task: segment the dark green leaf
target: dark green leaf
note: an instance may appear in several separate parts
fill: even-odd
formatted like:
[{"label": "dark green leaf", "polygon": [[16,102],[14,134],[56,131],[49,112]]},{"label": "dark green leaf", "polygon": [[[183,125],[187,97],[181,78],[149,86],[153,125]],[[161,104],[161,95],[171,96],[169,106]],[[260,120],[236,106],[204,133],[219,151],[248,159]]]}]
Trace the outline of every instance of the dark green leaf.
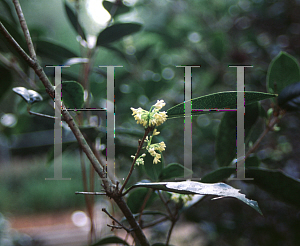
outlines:
[{"label": "dark green leaf", "polygon": [[77,82],[73,81],[66,81],[62,82],[62,99],[66,106],[67,107],[71,109],[78,109],[82,108],[84,101],[84,90],[82,86],[82,85]]},{"label": "dark green leaf", "polygon": [[[28,52],[28,49],[24,37],[19,30],[18,26],[10,23],[0,16],[0,20],[7,30],[11,35],[18,43],[25,52]],[[22,66],[23,69],[27,69],[28,68],[28,64],[26,62],[22,57],[16,50],[7,40],[0,31],[0,51],[8,52],[6,51],[8,51],[12,53],[17,59]]]},{"label": "dark green leaf", "polygon": [[37,92],[32,90],[27,90],[26,88],[22,87],[14,87],[13,90],[16,94],[20,95],[28,104],[32,104],[36,102],[42,101],[43,99],[41,95]]},{"label": "dark green leaf", "polygon": [[209,195],[213,195],[217,196],[221,198],[226,197],[234,197],[242,201],[254,209],[261,214],[262,214],[260,209],[256,201],[250,200],[246,198],[244,194],[240,193],[239,190],[232,187],[224,183],[217,183],[211,184],[192,181],[184,181],[180,182],[169,182],[147,183],[138,183],[130,188],[130,189],[138,187],[153,188],[151,189],[161,190],[183,194],[190,194]]},{"label": "dark green leaf", "polygon": [[296,82],[298,83],[294,83],[287,86],[281,91],[278,97],[278,104],[282,109],[286,109],[288,111],[300,110],[300,82]]},{"label": "dark green leaf", "polygon": [[14,9],[11,8],[11,7],[6,0],[1,0],[2,3],[5,9],[5,12],[9,14],[10,18],[10,20],[15,24],[13,25],[17,25],[18,23],[18,22],[14,14],[15,13]]},{"label": "dark green leaf", "polygon": [[65,3],[65,10],[67,14],[68,18],[74,29],[78,34],[79,35],[85,40],[87,40],[83,29],[79,23],[78,20],[78,18],[74,11],[70,8],[66,2]]},{"label": "dark green leaf", "polygon": [[146,207],[150,205],[152,205],[151,204],[157,196],[157,194],[148,189],[144,188],[139,188],[131,192],[127,200],[127,204],[130,209],[132,212],[133,213],[139,213],[143,204],[144,201],[148,194],[148,192],[152,192],[152,194],[150,194],[150,196],[146,204]]},{"label": "dark green leaf", "polygon": [[194,173],[192,171],[186,168],[180,164],[176,163],[171,163],[173,164],[168,164],[161,172],[159,176],[159,180],[161,181],[170,179],[174,178],[183,177],[184,175],[184,170],[187,170],[190,174]]},{"label": "dark green leaf", "polygon": [[[216,156],[219,166],[228,166],[236,156],[237,151],[236,142],[237,112],[225,112],[218,129],[217,137],[216,142]],[[245,115],[244,119],[245,133],[245,138],[248,137],[252,127],[256,121],[259,115],[259,105],[258,102],[245,106]]]},{"label": "dark green leaf", "polygon": [[64,47],[51,41],[43,40],[38,40],[35,42],[36,46],[36,51],[39,56],[42,56],[48,59],[51,59],[61,64],[67,59],[75,57],[79,56],[78,55]]},{"label": "dark green leaf", "polygon": [[[192,111],[192,115],[197,115],[201,114],[219,112],[214,109],[236,109],[237,107],[237,91],[229,91],[227,92],[223,92],[215,93],[207,95],[192,99],[192,110],[207,109],[213,109],[212,111]],[[257,92],[245,91],[245,106],[255,102],[274,97],[277,95],[268,93]],[[173,118],[180,117],[184,117],[184,103],[181,103],[167,110],[168,119]]]},{"label": "dark green leaf", "polygon": [[268,69],[267,78],[267,89],[270,93],[274,93],[279,94],[285,87],[289,85],[297,82],[300,81],[300,70],[299,65],[297,61],[294,57],[287,53],[281,51],[271,62]]},{"label": "dark green leaf", "polygon": [[119,244],[126,245],[130,246],[129,245],[127,242],[120,238],[115,236],[108,236],[110,237],[103,238],[99,241],[89,246],[97,246],[111,244]]},{"label": "dark green leaf", "polygon": [[300,208],[300,180],[291,177],[281,171],[277,170],[270,170],[259,168],[255,168],[253,167],[246,170],[247,176],[254,178],[253,182],[261,188],[273,195],[276,198],[283,201],[294,205]]},{"label": "dark green leaf", "polygon": [[104,8],[112,15],[115,16],[123,14],[129,12],[131,10],[130,7],[127,6],[122,3],[122,1],[115,1],[114,3],[109,1],[103,1],[102,3]]},{"label": "dark green leaf", "polygon": [[156,152],[162,155],[160,161],[162,162],[159,162],[156,164],[153,163],[153,159],[155,158],[148,153],[146,155],[144,158],[144,166],[143,166],[147,175],[150,179],[152,181],[158,181],[159,177],[160,174],[163,169],[164,165],[164,160],[163,156],[161,152],[157,150]]},{"label": "dark green leaf", "polygon": [[141,24],[135,23],[118,23],[120,24],[115,24],[111,26],[108,27],[101,32],[99,34],[97,40],[97,46],[104,46],[110,43],[117,41],[126,36],[134,33],[139,31],[141,28],[142,27]]},{"label": "dark green leaf", "polygon": [[10,70],[4,67],[0,64],[0,74],[1,78],[0,89],[0,100],[9,89],[12,84],[12,75]]},{"label": "dark green leaf", "polygon": [[245,166],[246,168],[251,167],[258,167],[260,164],[260,159],[254,154],[252,155],[250,155],[245,161]]},{"label": "dark green leaf", "polygon": [[236,168],[234,167],[222,167],[218,169],[211,172],[207,174],[203,177],[201,178],[201,182],[206,183],[214,183],[218,182],[223,181],[231,176],[232,174],[236,172]]}]

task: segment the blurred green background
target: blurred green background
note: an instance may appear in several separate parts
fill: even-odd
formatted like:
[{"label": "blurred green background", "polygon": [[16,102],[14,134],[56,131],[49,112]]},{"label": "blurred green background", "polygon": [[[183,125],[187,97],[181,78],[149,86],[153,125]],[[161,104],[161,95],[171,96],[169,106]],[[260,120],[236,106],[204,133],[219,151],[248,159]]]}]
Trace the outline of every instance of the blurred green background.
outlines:
[{"label": "blurred green background", "polygon": [[[123,1],[129,8],[127,13],[115,15],[114,22],[137,22],[143,25],[142,30],[106,47],[98,47],[89,79],[91,107],[105,107],[106,89],[105,70],[97,67],[108,65],[123,65],[115,70],[115,115],[117,128],[143,130],[135,124],[130,107],[148,109],[160,98],[166,102],[165,110],[184,101],[184,69],[175,67],[181,65],[201,65],[201,68],[192,68],[192,98],[216,92],[236,90],[236,69],[227,67],[231,65],[254,65],[245,69],[245,90],[266,92],[266,75],[270,61],[281,51],[285,51],[299,59],[300,51],[300,1],[296,0],[141,0]],[[73,195],[76,190],[82,190],[79,155],[67,130],[64,131],[63,177],[71,177],[72,181],[44,181],[53,174],[53,166],[51,162],[53,131],[53,120],[28,115],[25,102],[10,89],[21,86],[38,91],[45,100],[31,107],[33,111],[54,115],[52,104],[41,83],[27,66],[11,49],[0,34],[0,114],[1,118],[0,129],[0,210],[3,214],[16,213],[24,214],[79,207],[84,205],[84,198]],[[223,199],[215,201],[206,200],[185,212],[185,218],[208,236],[207,245],[271,245],[300,245],[300,217],[299,208],[277,199],[250,183],[228,182],[241,190],[250,198],[258,201],[264,217],[233,199]],[[64,11],[64,0],[20,1],[37,51],[38,58],[42,65],[63,65],[70,57],[84,57],[84,50]],[[288,113],[279,124],[281,131],[269,133],[257,151],[262,167],[282,171],[299,180],[299,113]],[[201,177],[218,167],[215,156],[215,140],[222,113],[193,117],[193,165],[194,177]],[[171,119],[159,128],[161,139],[168,145],[164,154],[165,163],[177,162],[183,164],[183,119]],[[85,30],[91,45],[99,32],[105,28],[107,14],[91,0],[80,0],[79,5],[79,22]],[[128,170],[136,149],[138,137],[131,134],[119,134],[116,130],[116,174],[121,180]],[[0,19],[20,44],[25,44],[11,1],[0,0]],[[83,70],[80,63],[61,70],[63,80],[80,80]],[[34,83],[34,89],[17,74],[5,61],[18,65]],[[257,137],[262,131],[264,121],[260,119],[252,133]],[[147,177],[137,171],[130,184]],[[54,83],[54,68],[45,68],[46,73]],[[102,119],[100,125],[105,127],[105,114],[92,113]],[[261,105],[267,110],[272,102],[266,99]],[[49,44],[56,44],[66,49],[61,50]],[[87,125],[90,117],[83,113]],[[75,2],[67,1],[74,10]]]}]

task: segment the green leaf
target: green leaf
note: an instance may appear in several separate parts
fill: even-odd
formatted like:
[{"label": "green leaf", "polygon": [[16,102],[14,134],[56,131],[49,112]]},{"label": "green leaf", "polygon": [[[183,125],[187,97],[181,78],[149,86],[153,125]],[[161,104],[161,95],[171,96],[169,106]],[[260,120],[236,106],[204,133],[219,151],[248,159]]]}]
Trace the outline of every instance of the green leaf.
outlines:
[{"label": "green leaf", "polygon": [[123,14],[128,12],[132,9],[131,8],[123,4],[122,1],[117,1],[113,3],[109,1],[103,1],[102,4],[105,9],[112,15],[115,16]]},{"label": "green leaf", "polygon": [[287,86],[281,91],[278,97],[278,103],[279,107],[288,111],[292,111],[299,110],[300,108],[300,82],[296,82],[298,83],[294,83]]},{"label": "green leaf", "polygon": [[65,104],[67,108],[74,109],[78,109],[82,108],[84,101],[84,90],[82,86],[82,85],[77,82],[73,81],[66,81],[62,82],[62,99]]},{"label": "green leaf", "polygon": [[8,91],[12,84],[12,74],[10,70],[0,64],[0,73],[1,77],[0,90],[0,99],[4,96],[7,91]]},{"label": "green leaf", "polygon": [[247,176],[254,178],[252,182],[278,199],[296,206],[300,208],[300,180],[287,175],[281,171],[277,170],[270,170],[259,168],[250,167],[246,170]]},{"label": "green leaf", "polygon": [[299,65],[297,61],[294,57],[287,53],[281,51],[271,62],[268,69],[267,78],[267,88],[268,92],[273,93],[275,93],[279,94],[285,87],[289,85],[297,82],[300,81],[300,70]]},{"label": "green leaf", "polygon": [[[237,116],[237,112],[232,112],[228,111],[230,112],[225,112],[218,129],[217,137],[216,142],[216,158],[218,162],[219,166],[228,166],[236,156],[237,149],[236,144],[236,138]],[[248,137],[252,127],[256,121],[259,115],[259,105],[258,102],[245,106],[245,115],[244,119],[245,133],[245,139]]]},{"label": "green leaf", "polygon": [[192,181],[183,181],[181,182],[169,182],[147,183],[138,183],[130,188],[130,189],[134,188],[139,187],[151,188],[157,190],[161,190],[183,194],[190,194],[209,195],[213,195],[217,196],[221,198],[226,197],[233,197],[238,199],[242,201],[254,209],[261,214],[262,213],[256,201],[250,200],[246,198],[244,194],[240,193],[239,190],[232,187],[224,183],[217,183],[211,184]]},{"label": "green leaf", "polygon": [[43,99],[41,95],[37,92],[33,90],[29,90],[23,87],[14,87],[12,90],[17,94],[21,96],[28,104],[32,104],[36,102],[42,101]]},{"label": "green leaf", "polygon": [[172,164],[168,164],[161,172],[159,176],[159,180],[161,181],[170,179],[174,178],[183,177],[184,175],[184,170],[188,170],[189,174],[190,174],[194,173],[190,170],[186,168],[180,164],[176,163],[170,163]]},{"label": "green leaf", "polygon": [[162,154],[160,151],[156,150],[157,153],[161,154],[161,157],[160,161],[162,161],[155,164],[153,162],[154,157],[152,156],[151,156],[148,152],[144,158],[144,164],[143,166],[145,171],[147,175],[150,179],[152,181],[158,181],[159,177],[160,174],[163,169],[164,165],[164,159]]},{"label": "green leaf", "polygon": [[103,238],[99,241],[89,246],[97,246],[111,244],[120,244],[129,246],[129,244],[124,240],[118,237],[114,236],[108,236],[110,237]]},{"label": "green leaf", "polygon": [[15,25],[19,24],[18,23],[18,22],[15,15],[14,16],[14,12],[15,14],[14,9],[11,8],[11,7],[6,0],[1,0],[2,3],[5,9],[5,12],[8,13],[8,14],[10,18],[14,24]]},{"label": "green leaf", "polygon": [[234,173],[236,172],[236,168],[234,167],[222,167],[209,173],[205,175],[205,176],[201,178],[201,182],[206,183],[214,183],[222,181],[228,178]]},{"label": "green leaf", "polygon": [[79,35],[85,40],[87,40],[83,29],[79,23],[78,20],[78,18],[74,11],[70,8],[66,2],[64,4],[66,13],[71,24],[74,29],[78,34]]},{"label": "green leaf", "polygon": [[78,55],[64,47],[52,41],[44,40],[40,39],[42,40],[39,40],[35,41],[36,49],[37,54],[48,59],[52,59],[52,60],[56,61],[61,64],[67,59],[75,57],[79,56]]},{"label": "green leaf", "polygon": [[108,27],[101,32],[99,33],[96,46],[104,46],[113,42],[117,41],[126,36],[134,33],[139,31],[141,29],[142,25],[137,23],[118,23],[120,24],[115,24],[111,26]]},{"label": "green leaf", "polygon": [[[192,111],[192,115],[197,115],[211,113],[220,112],[214,109],[236,109],[237,107],[237,91],[228,91],[226,92],[220,92],[207,95],[192,99],[192,110],[207,109],[213,109],[212,111]],[[277,95],[273,94],[260,92],[245,91],[245,106],[255,102],[274,97]],[[167,110],[168,119],[173,118],[180,117],[184,117],[184,103],[181,103]]]},{"label": "green leaf", "polygon": [[[139,213],[146,197],[147,197],[149,191],[152,192],[145,188],[139,188],[131,192],[127,200],[127,204],[130,209],[132,212],[133,213]],[[155,200],[157,196],[156,192],[155,194],[153,191],[148,200],[145,207],[147,207]]]},{"label": "green leaf", "polygon": [[[0,15],[0,20],[10,34],[18,43],[25,52],[28,52],[28,49],[24,37],[21,33],[18,28],[20,26],[12,24],[8,22],[3,18]],[[7,40],[0,31],[0,51],[4,51],[5,53],[8,51],[12,53],[16,58],[20,64],[21,64],[23,69],[25,70],[28,68],[28,64],[27,63],[23,58],[16,50]]]},{"label": "green leaf", "polygon": [[253,154],[249,156],[245,161],[245,166],[246,168],[251,167],[258,167],[260,164],[260,159],[256,156],[258,155]]}]

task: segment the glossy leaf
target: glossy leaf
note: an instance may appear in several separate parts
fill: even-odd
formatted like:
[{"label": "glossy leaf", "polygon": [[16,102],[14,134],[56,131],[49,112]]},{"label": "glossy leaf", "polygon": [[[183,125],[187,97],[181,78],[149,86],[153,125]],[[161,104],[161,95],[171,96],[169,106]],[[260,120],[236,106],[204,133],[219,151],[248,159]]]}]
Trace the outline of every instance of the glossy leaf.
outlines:
[{"label": "glossy leaf", "polygon": [[248,168],[246,172],[248,176],[254,178],[254,183],[264,190],[271,194],[276,198],[285,202],[289,203],[298,207],[300,207],[300,180],[292,177],[286,174],[279,170],[272,170],[257,168],[251,167],[253,168]]},{"label": "glossy leaf", "polygon": [[67,59],[75,57],[79,56],[78,55],[66,48],[52,41],[44,40],[38,40],[35,42],[36,46],[36,51],[39,56],[42,56],[48,59],[52,59],[52,60],[56,61],[61,64]]},{"label": "glossy leaf", "polygon": [[66,2],[65,3],[64,5],[66,13],[71,24],[74,29],[78,34],[80,36],[85,40],[87,40],[83,29],[79,23],[78,20],[78,18],[74,11],[70,8]]},{"label": "glossy leaf", "polygon": [[285,52],[280,52],[271,62],[268,69],[267,78],[267,86],[268,92],[272,93],[276,93],[279,94],[285,87],[298,81],[300,81],[300,70],[299,65],[297,61],[294,57],[289,54]]},{"label": "glossy leaf", "polygon": [[[137,189],[132,191],[129,196],[127,200],[127,204],[130,209],[132,212],[133,213],[139,213],[143,204],[144,201],[148,194],[149,190],[150,189],[143,188],[139,188]],[[152,193],[146,204],[146,207],[148,207],[154,200],[157,196],[157,194],[153,192]]]},{"label": "glossy leaf", "polygon": [[37,92],[33,90],[29,90],[23,87],[16,87],[12,89],[16,94],[20,95],[28,104],[32,104],[36,102],[42,101],[43,99],[41,95]]},{"label": "glossy leaf", "polygon": [[108,27],[101,32],[99,34],[97,40],[97,46],[104,46],[116,41],[117,41],[126,36],[134,33],[139,31],[141,28],[142,27],[141,24],[135,23],[118,23],[120,24],[115,24],[111,26]]},{"label": "glossy leaf", "polygon": [[300,108],[300,82],[298,82],[289,85],[283,89],[280,93],[278,97],[278,104],[281,108],[286,110],[289,111],[299,110]]},{"label": "glossy leaf", "polygon": [[131,10],[130,7],[127,6],[122,3],[122,1],[117,1],[113,3],[114,2],[107,1],[103,1],[102,4],[105,9],[112,15],[115,16],[123,14],[129,12]]},{"label": "glossy leaf", "polygon": [[[217,137],[216,142],[216,157],[219,166],[228,166],[236,156],[237,151],[236,142],[237,132],[236,134],[237,120],[237,112],[225,112],[218,129]],[[246,106],[245,109],[244,125],[245,129],[245,138],[248,137],[252,127],[256,121],[259,115],[259,103],[254,103]]]},{"label": "glossy leaf", "polygon": [[124,240],[116,236],[111,236],[103,238],[102,239],[95,243],[89,246],[98,246],[112,244],[120,244],[129,246],[129,244]]},{"label": "glossy leaf", "polygon": [[176,178],[183,177],[184,175],[184,171],[185,169],[189,171],[189,175],[190,174],[194,173],[190,170],[186,168],[182,165],[177,163],[170,163],[172,164],[168,164],[161,172],[159,176],[159,180],[161,181]]},{"label": "glossy leaf", "polygon": [[82,86],[82,85],[77,82],[73,81],[66,81],[62,82],[62,99],[65,104],[67,108],[74,109],[78,109],[82,108],[84,101],[84,90]]},{"label": "glossy leaf", "polygon": [[[237,107],[236,101],[237,101],[237,91],[228,91],[224,92],[215,93],[207,95],[192,99],[192,110],[203,109],[236,109]],[[259,92],[245,91],[245,105],[248,105],[258,101],[259,101],[277,96],[274,94]],[[181,103],[167,110],[168,119],[173,118],[180,117],[184,117],[184,103]],[[213,110],[211,111],[192,111],[192,115],[197,115],[210,113],[219,112],[220,111]]]},{"label": "glossy leaf", "polygon": [[190,194],[209,195],[213,195],[217,196],[221,198],[226,197],[233,197],[238,199],[242,201],[254,209],[261,214],[262,213],[256,201],[250,200],[246,198],[244,194],[240,193],[239,190],[232,187],[224,183],[217,183],[211,184],[192,181],[183,181],[181,182],[169,182],[147,183],[138,183],[130,188],[130,189],[134,188],[139,187],[151,188],[157,190],[161,190],[183,194]]}]

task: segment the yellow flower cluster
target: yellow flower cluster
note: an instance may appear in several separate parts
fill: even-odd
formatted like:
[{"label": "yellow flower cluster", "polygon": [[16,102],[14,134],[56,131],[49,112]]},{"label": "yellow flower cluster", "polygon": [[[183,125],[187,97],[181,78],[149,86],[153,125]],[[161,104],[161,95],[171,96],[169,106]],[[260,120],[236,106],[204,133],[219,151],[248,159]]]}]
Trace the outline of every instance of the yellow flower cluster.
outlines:
[{"label": "yellow flower cluster", "polygon": [[[140,108],[134,109],[136,108],[131,108],[131,109],[133,113],[132,114],[137,122],[138,124],[142,124],[145,128],[158,126],[162,124],[166,121],[167,117],[167,115],[165,111],[161,112],[159,112],[160,109],[166,105],[166,103],[162,100],[157,100],[157,102],[151,107],[150,111],[147,111],[139,107]],[[149,142],[148,143],[146,148],[150,155],[154,157],[153,162],[155,164],[159,163],[161,158],[161,154],[157,153],[155,150],[159,151],[161,152],[165,150],[166,146],[164,142],[157,143],[155,144],[151,144],[152,138],[160,133],[155,128],[149,140],[148,136],[146,137],[145,142]],[[138,165],[143,165],[144,163],[143,157],[147,154],[142,154],[141,156],[137,158],[136,163]],[[135,158],[135,155],[130,157]]]},{"label": "yellow flower cluster", "polygon": [[[137,164],[135,165],[144,165],[144,162],[143,157],[147,156],[146,155],[144,152],[140,157],[138,157],[135,163]],[[136,157],[133,155],[130,156],[134,159]]]},{"label": "yellow flower cluster", "polygon": [[193,195],[187,195],[175,193],[172,193],[171,200],[172,200],[176,203],[179,203],[181,202],[185,205],[183,206],[187,206],[187,202],[192,200],[193,199]]},{"label": "yellow flower cluster", "polygon": [[157,102],[151,107],[150,111],[147,111],[143,109],[140,107],[137,109],[131,107],[132,112],[133,111],[132,115],[133,115],[138,124],[142,124],[144,127],[153,126],[158,126],[164,123],[167,119],[167,115],[165,111],[161,112],[158,111],[167,104],[162,100],[157,100]]}]

